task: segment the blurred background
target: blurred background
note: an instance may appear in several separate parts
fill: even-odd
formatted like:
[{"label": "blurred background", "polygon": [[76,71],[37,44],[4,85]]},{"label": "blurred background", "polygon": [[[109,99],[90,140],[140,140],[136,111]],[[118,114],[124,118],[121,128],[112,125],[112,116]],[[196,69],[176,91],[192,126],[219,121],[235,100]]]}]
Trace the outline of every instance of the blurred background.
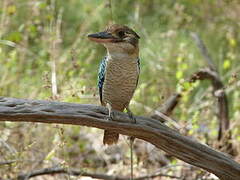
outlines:
[{"label": "blurred background", "polygon": [[[240,25],[240,2],[236,0],[218,0],[208,1],[194,0],[190,1],[186,0],[141,0],[137,1],[125,0],[87,0],[0,0],[0,96],[22,98],[53,100],[77,103],[99,104],[98,93],[96,86],[97,80],[98,64],[105,54],[105,48],[86,39],[87,34],[103,30],[112,21],[116,23],[128,25],[140,35],[140,47],[141,73],[138,87],[130,106],[134,114],[148,116],[165,102],[167,98],[176,92],[182,93],[182,97],[172,116],[183,129],[183,133],[211,146],[217,143],[218,127],[218,119],[216,115],[216,99],[212,93],[213,89],[210,82],[206,81],[191,83],[187,81],[191,75],[200,69],[208,66],[194,40],[191,36],[191,32],[198,33],[205,44],[215,64],[225,88],[229,103],[230,128],[232,132],[232,144],[236,149],[240,149],[240,82],[239,78],[240,66],[240,37],[239,33]],[[118,145],[107,147],[102,145],[102,139],[103,131],[98,129],[74,126],[31,123],[0,122],[0,161],[9,163],[0,165],[0,179],[14,177],[20,173],[26,172],[47,167],[60,166],[77,168],[89,172],[95,172],[126,177],[130,175],[130,155],[127,137],[122,136]],[[146,142],[136,140],[134,154],[134,173],[136,177],[159,172],[187,179],[211,179],[210,175],[198,168],[193,167],[168,155]],[[34,179],[81,179],[81,177],[74,177],[66,175],[41,176]],[[170,177],[157,177],[154,179],[175,179]],[[235,159],[239,162],[239,155],[235,153]]]}]

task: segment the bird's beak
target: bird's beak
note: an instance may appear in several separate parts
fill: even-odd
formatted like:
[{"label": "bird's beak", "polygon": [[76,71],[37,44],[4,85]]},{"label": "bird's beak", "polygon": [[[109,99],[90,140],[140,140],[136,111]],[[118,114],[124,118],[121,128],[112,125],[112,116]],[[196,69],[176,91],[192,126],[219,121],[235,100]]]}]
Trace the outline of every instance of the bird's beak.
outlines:
[{"label": "bird's beak", "polygon": [[114,42],[114,41],[118,39],[111,34],[107,32],[98,32],[100,33],[89,34],[88,37],[90,40],[100,43]]}]

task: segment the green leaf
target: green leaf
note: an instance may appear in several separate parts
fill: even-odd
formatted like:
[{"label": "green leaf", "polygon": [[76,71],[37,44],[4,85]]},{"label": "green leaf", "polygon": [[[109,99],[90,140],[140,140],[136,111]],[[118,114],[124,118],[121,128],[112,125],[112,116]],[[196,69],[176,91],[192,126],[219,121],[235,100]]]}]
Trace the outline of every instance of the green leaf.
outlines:
[{"label": "green leaf", "polygon": [[181,79],[183,76],[183,71],[177,71],[176,73],[176,77],[177,79]]},{"label": "green leaf", "polygon": [[182,56],[178,56],[177,58],[177,62],[180,63],[183,61],[183,57]]},{"label": "green leaf", "polygon": [[17,43],[21,41],[22,39],[22,34],[19,32],[15,31],[15,32],[10,33],[7,38],[7,40],[12,41]]},{"label": "green leaf", "polygon": [[191,87],[191,83],[187,82],[185,82],[182,84],[185,90],[189,90]]},{"label": "green leaf", "polygon": [[231,38],[229,39],[229,43],[232,47],[236,47],[237,43],[235,39]]},{"label": "green leaf", "polygon": [[226,69],[230,68],[231,64],[231,61],[227,59],[228,60],[225,60],[223,64],[223,68]]},{"label": "green leaf", "polygon": [[180,66],[181,71],[182,70],[186,70],[188,68],[188,64],[184,63],[181,63]]},{"label": "green leaf", "polygon": [[10,15],[14,15],[12,14],[16,13],[16,6],[15,5],[11,5],[7,7],[7,13]]},{"label": "green leaf", "polygon": [[47,161],[51,159],[52,159],[52,158],[55,154],[55,148],[53,149],[49,152],[45,158],[46,161],[47,159]]}]

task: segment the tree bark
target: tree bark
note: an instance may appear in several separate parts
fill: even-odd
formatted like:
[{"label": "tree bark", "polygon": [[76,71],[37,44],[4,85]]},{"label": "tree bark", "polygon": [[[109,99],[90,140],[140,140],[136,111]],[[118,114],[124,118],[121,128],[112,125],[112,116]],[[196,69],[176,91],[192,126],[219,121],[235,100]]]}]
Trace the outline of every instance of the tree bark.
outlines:
[{"label": "tree bark", "polygon": [[157,120],[145,117],[135,116],[137,123],[133,123],[131,119],[125,114],[120,112],[116,112],[113,121],[107,121],[108,114],[107,109],[103,107],[94,105],[79,104],[58,102],[35,100],[30,100],[2,97],[0,100],[0,121],[32,122],[51,123],[68,124],[92,127],[109,130],[113,130],[116,132],[124,135],[133,136],[137,138],[142,139],[152,144],[175,157],[188,163],[204,169],[214,174],[223,180],[240,180],[240,165],[229,157],[222,153],[214,150],[206,145],[201,144],[195,140],[180,134],[176,131],[169,128]]}]

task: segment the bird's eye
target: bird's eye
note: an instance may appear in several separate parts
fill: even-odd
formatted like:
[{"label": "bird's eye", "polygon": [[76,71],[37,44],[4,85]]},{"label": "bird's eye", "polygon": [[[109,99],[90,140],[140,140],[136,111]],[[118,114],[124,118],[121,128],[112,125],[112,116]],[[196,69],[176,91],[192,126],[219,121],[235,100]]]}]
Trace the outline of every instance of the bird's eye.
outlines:
[{"label": "bird's eye", "polygon": [[119,31],[118,34],[118,35],[121,39],[125,34],[125,32],[123,31]]}]

